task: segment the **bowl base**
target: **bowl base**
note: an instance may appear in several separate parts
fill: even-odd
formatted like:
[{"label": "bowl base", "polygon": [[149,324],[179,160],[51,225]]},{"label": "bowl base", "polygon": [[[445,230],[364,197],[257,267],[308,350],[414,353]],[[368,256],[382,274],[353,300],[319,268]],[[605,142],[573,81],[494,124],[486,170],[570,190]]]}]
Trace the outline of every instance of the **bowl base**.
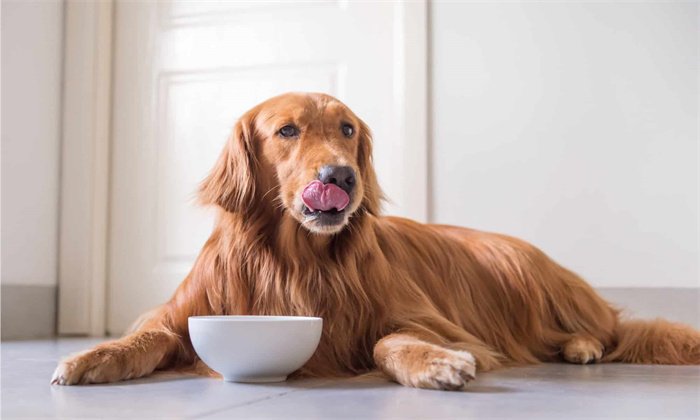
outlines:
[{"label": "bowl base", "polygon": [[261,383],[282,382],[286,381],[287,377],[286,374],[282,376],[271,376],[249,377],[224,377],[224,381],[228,382],[247,383]]}]

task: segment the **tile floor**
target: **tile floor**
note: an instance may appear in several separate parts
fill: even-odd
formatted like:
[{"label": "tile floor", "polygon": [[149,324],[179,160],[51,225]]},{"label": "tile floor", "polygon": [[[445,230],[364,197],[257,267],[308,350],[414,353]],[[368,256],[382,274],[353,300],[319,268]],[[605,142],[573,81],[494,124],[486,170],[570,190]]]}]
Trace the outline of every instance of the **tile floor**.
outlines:
[{"label": "tile floor", "polygon": [[114,384],[73,387],[49,386],[49,380],[56,363],[63,356],[99,342],[93,339],[62,339],[56,340],[4,342],[0,345],[2,359],[1,378],[2,418],[283,418],[325,419],[332,418],[423,418],[427,419],[482,417],[523,418],[591,418],[600,417],[621,418],[644,417],[673,418],[700,418],[700,367],[617,365],[596,365],[580,366],[554,364],[512,369],[480,375],[467,392],[446,392],[409,389],[375,378],[347,380],[316,380],[277,384],[253,385],[226,383],[216,379],[166,374],[144,379]]}]

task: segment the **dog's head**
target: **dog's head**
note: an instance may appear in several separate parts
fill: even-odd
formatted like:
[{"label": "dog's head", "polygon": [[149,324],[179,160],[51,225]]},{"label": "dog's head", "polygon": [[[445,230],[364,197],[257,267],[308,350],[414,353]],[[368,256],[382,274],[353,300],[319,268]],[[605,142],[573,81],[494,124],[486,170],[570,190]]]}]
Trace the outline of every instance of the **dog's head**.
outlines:
[{"label": "dog's head", "polygon": [[342,231],[353,215],[363,212],[378,214],[381,194],[371,160],[372,141],[369,129],[347,106],[331,96],[320,94],[289,93],[267,100],[249,111],[239,119],[215,167],[201,185],[200,196],[204,203],[219,205],[228,211],[250,214],[260,210],[281,211],[292,217],[312,233],[333,234]]}]

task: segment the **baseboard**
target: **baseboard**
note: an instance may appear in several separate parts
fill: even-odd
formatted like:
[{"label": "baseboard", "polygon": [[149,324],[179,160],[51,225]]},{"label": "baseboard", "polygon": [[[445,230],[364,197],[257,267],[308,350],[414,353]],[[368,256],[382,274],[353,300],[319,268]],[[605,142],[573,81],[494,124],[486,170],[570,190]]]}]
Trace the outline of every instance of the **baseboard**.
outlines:
[{"label": "baseboard", "polygon": [[0,286],[1,306],[0,339],[5,340],[47,338],[56,336],[56,298],[57,286],[49,285],[15,285],[10,284]]},{"label": "baseboard", "polygon": [[598,288],[597,291],[607,300],[622,310],[626,316],[647,319],[662,318],[672,321],[681,322],[700,329],[700,288]]}]

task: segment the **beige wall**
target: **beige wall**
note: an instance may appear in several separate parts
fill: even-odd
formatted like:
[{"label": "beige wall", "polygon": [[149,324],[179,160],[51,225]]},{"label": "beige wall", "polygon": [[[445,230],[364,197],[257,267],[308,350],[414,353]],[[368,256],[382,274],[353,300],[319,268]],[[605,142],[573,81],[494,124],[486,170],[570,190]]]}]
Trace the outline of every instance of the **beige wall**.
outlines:
[{"label": "beige wall", "polygon": [[432,92],[432,150],[433,220],[511,234],[527,239],[598,287],[699,287],[698,278],[698,2],[456,2],[436,1],[431,4]]},{"label": "beige wall", "polygon": [[3,1],[1,6],[2,102],[2,158],[1,167],[2,197],[1,214],[2,265],[0,280],[3,285],[31,285],[54,286],[57,281],[57,240],[60,140],[63,3],[49,1],[35,2]]}]

